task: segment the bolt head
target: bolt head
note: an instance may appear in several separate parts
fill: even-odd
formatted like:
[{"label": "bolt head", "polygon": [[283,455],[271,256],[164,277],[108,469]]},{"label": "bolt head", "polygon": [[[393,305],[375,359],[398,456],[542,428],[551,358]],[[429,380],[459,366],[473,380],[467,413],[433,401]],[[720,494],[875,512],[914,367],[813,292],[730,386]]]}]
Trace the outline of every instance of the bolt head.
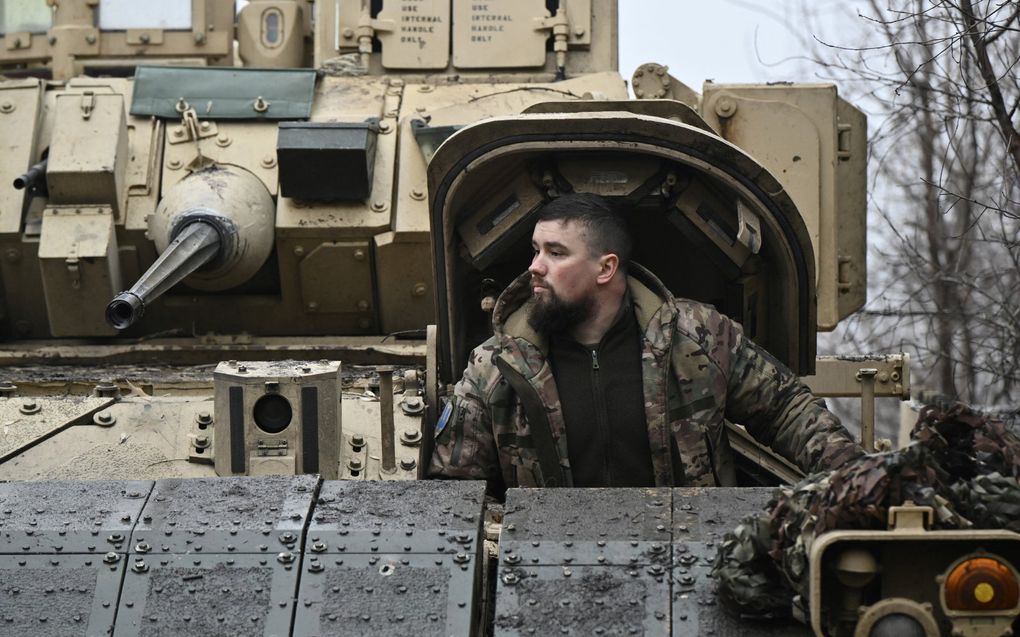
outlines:
[{"label": "bolt head", "polygon": [[724,96],[717,101],[715,107],[716,114],[720,117],[727,118],[735,114],[737,108],[737,104],[732,98]]}]

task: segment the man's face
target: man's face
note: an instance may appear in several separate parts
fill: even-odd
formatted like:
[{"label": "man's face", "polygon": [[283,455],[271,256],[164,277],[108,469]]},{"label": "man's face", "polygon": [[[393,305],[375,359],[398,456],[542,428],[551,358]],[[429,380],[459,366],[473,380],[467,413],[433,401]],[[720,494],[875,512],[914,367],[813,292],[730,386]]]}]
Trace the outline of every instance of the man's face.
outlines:
[{"label": "man's face", "polygon": [[547,334],[566,331],[588,319],[593,312],[597,277],[600,270],[598,257],[590,254],[582,225],[573,221],[544,221],[537,223],[533,233],[532,244],[534,255],[530,267],[533,301],[528,320],[536,330]]}]

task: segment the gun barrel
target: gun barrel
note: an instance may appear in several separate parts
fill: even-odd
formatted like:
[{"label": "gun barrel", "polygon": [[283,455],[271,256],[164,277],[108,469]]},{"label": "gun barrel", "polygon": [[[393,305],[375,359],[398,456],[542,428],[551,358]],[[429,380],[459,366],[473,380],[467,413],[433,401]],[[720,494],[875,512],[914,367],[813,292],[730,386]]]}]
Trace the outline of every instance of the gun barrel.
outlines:
[{"label": "gun barrel", "polygon": [[46,171],[48,159],[44,159],[30,167],[28,171],[15,179],[13,183],[14,188],[18,190],[26,189],[33,195],[48,196],[48,186],[46,178]]},{"label": "gun barrel", "polygon": [[153,264],[129,290],[120,293],[107,305],[106,320],[114,329],[126,330],[143,316],[146,306],[186,277],[217,258],[221,248],[221,237],[212,224],[204,221],[195,221],[183,227],[167,248]]}]

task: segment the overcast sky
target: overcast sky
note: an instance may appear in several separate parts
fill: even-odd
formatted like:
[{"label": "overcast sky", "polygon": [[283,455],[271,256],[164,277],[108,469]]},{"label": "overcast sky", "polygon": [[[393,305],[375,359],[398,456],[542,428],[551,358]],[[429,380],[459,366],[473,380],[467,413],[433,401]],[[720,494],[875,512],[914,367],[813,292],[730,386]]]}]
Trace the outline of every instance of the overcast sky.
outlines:
[{"label": "overcast sky", "polygon": [[[805,58],[809,46],[816,38],[829,43],[854,45],[854,33],[865,24],[858,11],[867,14],[864,0],[714,0],[619,0],[620,22],[620,73],[629,80],[635,68],[646,62],[656,62],[669,66],[671,74],[699,92],[703,81],[710,78],[720,83],[757,82],[782,80],[811,81],[813,77]],[[805,15],[805,7],[810,7],[810,16]]]}]

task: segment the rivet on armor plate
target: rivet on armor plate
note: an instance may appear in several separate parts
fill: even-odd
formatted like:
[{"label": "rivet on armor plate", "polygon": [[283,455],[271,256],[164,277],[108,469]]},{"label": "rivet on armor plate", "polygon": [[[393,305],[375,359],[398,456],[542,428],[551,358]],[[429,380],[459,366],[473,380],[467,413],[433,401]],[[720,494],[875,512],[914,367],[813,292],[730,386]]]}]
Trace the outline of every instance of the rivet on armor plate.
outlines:
[{"label": "rivet on armor plate", "polygon": [[37,413],[41,410],[41,406],[36,401],[32,400],[25,400],[19,408],[20,413],[25,415],[29,415]]}]

